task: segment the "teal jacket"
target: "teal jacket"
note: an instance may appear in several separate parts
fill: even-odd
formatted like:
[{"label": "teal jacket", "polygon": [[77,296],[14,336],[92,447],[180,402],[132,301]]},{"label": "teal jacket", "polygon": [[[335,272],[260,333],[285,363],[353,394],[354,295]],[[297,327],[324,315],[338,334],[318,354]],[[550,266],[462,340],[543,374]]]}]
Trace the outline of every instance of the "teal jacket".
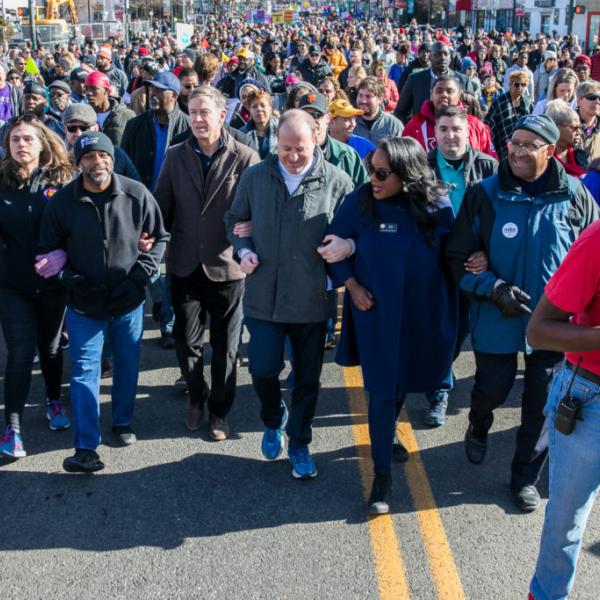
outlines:
[{"label": "teal jacket", "polygon": [[324,154],[327,161],[340,169],[348,175],[353,181],[354,187],[358,187],[370,180],[360,157],[356,151],[346,144],[342,143],[328,135],[324,150]]},{"label": "teal jacket", "polygon": [[[467,191],[448,240],[446,254],[456,281],[463,292],[472,297],[470,319],[472,343],[475,350],[495,354],[509,353],[527,350],[525,335],[529,315],[506,316],[489,300],[495,283],[499,279],[518,286],[532,297],[528,306],[533,310],[541,297],[545,286],[560,264],[574,241],[585,227],[598,218],[598,208],[591,195],[580,181],[568,175],[558,161],[553,158],[548,162],[550,171],[544,190],[534,197],[527,195],[505,161],[501,162],[498,174],[488,177]],[[484,250],[489,260],[488,270],[478,275],[468,274],[463,264],[475,250]]]}]

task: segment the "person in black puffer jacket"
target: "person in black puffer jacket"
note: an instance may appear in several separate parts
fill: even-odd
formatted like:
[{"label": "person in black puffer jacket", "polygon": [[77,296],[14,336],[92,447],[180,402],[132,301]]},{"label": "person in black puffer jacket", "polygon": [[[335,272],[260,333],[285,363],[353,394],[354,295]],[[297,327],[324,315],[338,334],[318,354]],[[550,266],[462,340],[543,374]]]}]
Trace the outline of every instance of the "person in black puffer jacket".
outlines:
[{"label": "person in black puffer jacket", "polygon": [[332,72],[329,63],[322,58],[321,51],[318,46],[310,46],[309,55],[308,59],[303,62],[298,69],[304,81],[316,86],[326,77],[331,76]]}]

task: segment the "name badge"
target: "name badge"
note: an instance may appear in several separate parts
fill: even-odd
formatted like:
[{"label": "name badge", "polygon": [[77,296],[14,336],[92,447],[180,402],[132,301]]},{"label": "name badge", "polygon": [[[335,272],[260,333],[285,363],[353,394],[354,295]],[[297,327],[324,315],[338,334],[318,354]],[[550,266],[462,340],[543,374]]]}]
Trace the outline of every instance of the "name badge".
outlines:
[{"label": "name badge", "polygon": [[397,224],[393,223],[380,223],[379,226],[379,231],[383,233],[397,233]]}]

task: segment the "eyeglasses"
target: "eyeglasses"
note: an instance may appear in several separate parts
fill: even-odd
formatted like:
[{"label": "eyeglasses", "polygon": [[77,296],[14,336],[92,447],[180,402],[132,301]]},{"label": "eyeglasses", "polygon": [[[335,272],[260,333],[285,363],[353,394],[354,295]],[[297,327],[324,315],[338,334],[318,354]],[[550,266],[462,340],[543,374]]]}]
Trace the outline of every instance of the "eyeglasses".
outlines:
[{"label": "eyeglasses", "polygon": [[181,86],[185,89],[192,89],[197,86],[195,86],[192,84],[189,84]]},{"label": "eyeglasses", "polygon": [[519,150],[524,150],[528,153],[532,153],[536,152],[545,146],[550,145],[547,143],[538,145],[538,144],[527,142],[516,142],[509,139],[508,144],[513,148]]},{"label": "eyeglasses", "polygon": [[67,125],[66,128],[67,132],[72,133],[74,133],[78,131],[85,132],[89,130],[91,126],[89,125],[83,125],[74,124],[70,125]]},{"label": "eyeglasses", "polygon": [[600,94],[596,93],[588,93],[583,95],[583,98],[589,101],[600,101]]},{"label": "eyeglasses", "polygon": [[389,176],[394,172],[387,169],[374,169],[371,164],[367,164],[367,172],[370,177],[374,177],[378,182],[382,182],[386,181]]},{"label": "eyeglasses", "polygon": [[14,117],[13,117],[8,120],[8,126],[17,125],[23,123],[29,123],[34,121],[38,121],[38,117],[34,114],[26,114]]}]

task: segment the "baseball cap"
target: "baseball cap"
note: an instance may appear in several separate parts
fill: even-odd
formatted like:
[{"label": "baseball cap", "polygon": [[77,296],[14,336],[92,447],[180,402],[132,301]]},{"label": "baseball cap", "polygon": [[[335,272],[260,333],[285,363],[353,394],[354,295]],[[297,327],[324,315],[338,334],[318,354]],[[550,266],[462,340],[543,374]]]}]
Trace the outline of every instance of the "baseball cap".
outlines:
[{"label": "baseball cap", "polygon": [[586,65],[591,68],[591,60],[589,56],[585,55],[581,55],[577,56],[575,60],[574,61],[574,66],[576,67],[579,65]]},{"label": "baseball cap", "polygon": [[144,86],[152,86],[159,89],[172,91],[178,95],[180,92],[180,85],[179,80],[172,72],[166,71],[158,72],[151,80],[144,81]]},{"label": "baseball cap", "polygon": [[248,49],[246,48],[240,48],[236,53],[237,58],[242,58],[253,59],[254,57],[254,53]]},{"label": "baseball cap", "polygon": [[526,115],[519,120],[515,126],[514,131],[521,129],[529,131],[537,135],[550,144],[555,144],[561,135],[554,121],[545,115]]},{"label": "baseball cap", "polygon": [[304,94],[300,99],[299,104],[299,108],[303,110],[309,109],[317,112],[321,117],[329,112],[327,100],[325,96],[319,92],[315,93],[311,93]]},{"label": "baseball cap", "polygon": [[81,157],[85,154],[92,151],[98,151],[105,152],[111,156],[114,161],[114,146],[109,137],[102,132],[85,132],[75,141],[74,150],[75,163],[79,164]]},{"label": "baseball cap", "polygon": [[314,45],[311,45],[309,49],[309,55],[319,55],[321,54],[321,50],[318,46]]},{"label": "baseball cap", "polygon": [[341,117],[347,118],[348,117],[359,116],[364,114],[364,111],[357,109],[347,100],[342,99],[338,99],[333,101],[329,104],[328,109],[332,117],[332,118]]},{"label": "baseball cap", "polygon": [[73,81],[77,80],[78,81],[85,81],[89,72],[85,69],[81,68],[76,68],[71,71],[70,76],[70,80]]}]

